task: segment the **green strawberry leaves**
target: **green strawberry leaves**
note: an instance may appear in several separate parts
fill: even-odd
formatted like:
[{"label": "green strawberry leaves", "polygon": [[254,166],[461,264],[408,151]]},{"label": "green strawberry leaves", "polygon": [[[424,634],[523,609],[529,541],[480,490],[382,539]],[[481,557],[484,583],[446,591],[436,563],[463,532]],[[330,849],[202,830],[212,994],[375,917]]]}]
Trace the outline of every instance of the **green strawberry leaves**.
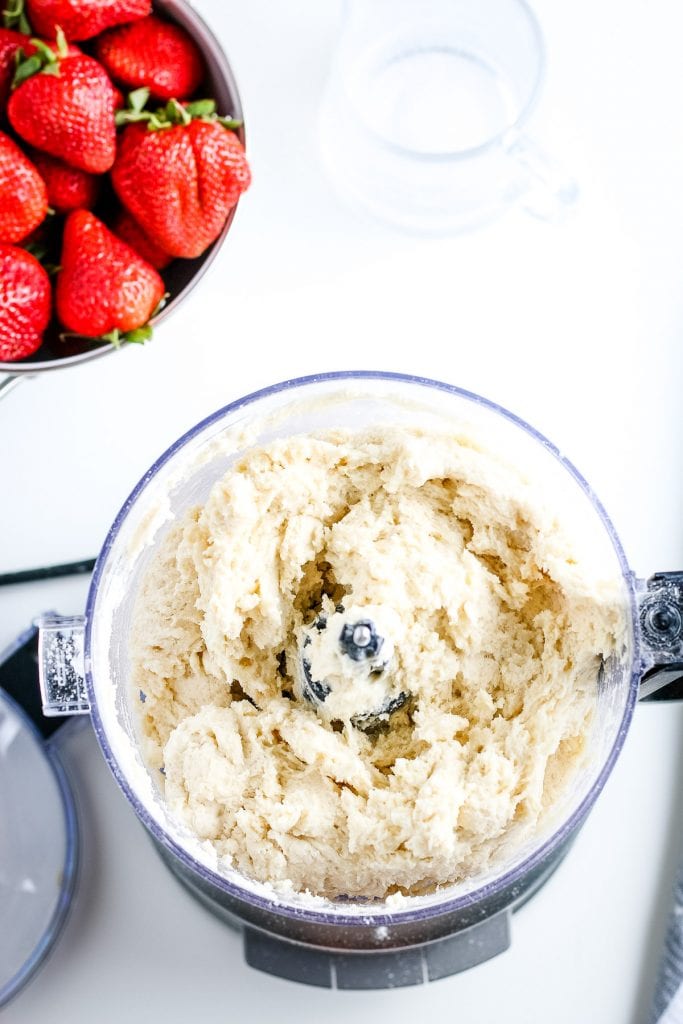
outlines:
[{"label": "green strawberry leaves", "polygon": [[2,17],[3,27],[17,31],[25,35],[32,35],[32,30],[27,18],[24,7],[25,7],[24,0],[9,0],[7,8],[2,11]]},{"label": "green strawberry leaves", "polygon": [[29,78],[38,73],[49,74],[57,76],[60,74],[59,65],[59,60],[68,55],[68,46],[62,29],[58,29],[56,36],[56,50],[41,40],[36,38],[31,39],[31,43],[35,48],[37,52],[27,57],[22,47],[17,50],[15,56],[16,68],[11,87],[15,89]]},{"label": "green strawberry leaves", "polygon": [[115,348],[119,348],[123,342],[143,344],[152,338],[152,328],[148,325],[145,326],[123,333],[116,329],[102,336],[101,340],[110,342]]},{"label": "green strawberry leaves", "polygon": [[239,128],[242,124],[241,120],[217,115],[215,101],[211,99],[202,99],[183,104],[172,98],[164,106],[152,111],[145,109],[149,98],[149,88],[143,87],[129,93],[127,99],[127,108],[116,112],[115,118],[117,126],[133,123],[147,122],[148,130],[157,131],[172,127],[190,124],[192,120],[201,120],[209,123],[216,122],[231,130]]},{"label": "green strawberry leaves", "polygon": [[138,115],[142,115],[150,94],[150,90],[146,87],[142,87],[128,93],[127,98],[127,109],[117,111],[116,116],[117,124],[124,123],[135,120]]},{"label": "green strawberry leaves", "polygon": [[[221,116],[216,113],[216,104],[214,100],[210,99],[204,99],[190,102],[185,107],[180,107],[188,117],[188,122],[191,120],[201,120],[209,122],[216,121],[231,130],[241,127],[243,122],[239,119],[232,118]],[[175,104],[179,106],[175,100],[171,100],[170,103]]]},{"label": "green strawberry leaves", "polygon": [[[212,117],[216,111],[216,105],[214,100],[209,99],[200,100],[189,102],[184,109],[190,120],[194,118],[200,119],[201,118]],[[177,102],[172,100],[171,103]]]}]

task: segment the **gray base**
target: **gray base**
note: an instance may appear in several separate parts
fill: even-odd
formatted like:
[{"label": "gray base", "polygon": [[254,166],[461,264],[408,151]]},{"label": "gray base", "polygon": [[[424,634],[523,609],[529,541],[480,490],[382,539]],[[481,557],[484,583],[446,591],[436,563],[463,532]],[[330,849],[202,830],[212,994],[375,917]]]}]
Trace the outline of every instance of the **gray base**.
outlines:
[{"label": "gray base", "polygon": [[356,990],[381,989],[416,985],[436,980],[467,969],[493,957],[506,950],[510,945],[509,912],[504,912],[467,930],[420,947],[383,952],[331,953],[283,941],[248,927],[244,931],[245,962],[256,969],[275,976],[319,987]]},{"label": "gray base", "polygon": [[247,919],[248,905],[227,906],[208,890],[164,848],[155,844],[163,860],[185,888],[214,915],[243,934],[245,960],[251,967],[274,976],[318,987],[355,990],[386,989],[428,983],[467,970],[505,951],[510,945],[510,914],[521,907],[540,889],[559,866],[570,845],[568,840],[548,861],[521,885],[516,898],[487,915],[481,907],[474,923],[453,923],[451,933],[432,938],[408,941],[396,948],[384,949],[367,946],[369,928],[362,929],[364,941],[354,948],[340,941],[338,948],[331,948],[332,931],[317,945],[313,934],[308,941],[292,933],[278,934]]}]

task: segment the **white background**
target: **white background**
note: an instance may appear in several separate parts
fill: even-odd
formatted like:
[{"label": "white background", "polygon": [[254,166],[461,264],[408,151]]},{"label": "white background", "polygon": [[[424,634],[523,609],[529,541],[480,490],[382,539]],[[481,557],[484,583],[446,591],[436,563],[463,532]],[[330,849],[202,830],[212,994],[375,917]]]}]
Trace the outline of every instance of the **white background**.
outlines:
[{"label": "white background", "polygon": [[[468,236],[434,241],[402,236],[348,212],[331,193],[317,160],[314,114],[334,40],[338,14],[334,0],[205,0],[198,4],[226,47],[243,95],[254,180],[225,246],[209,275],[150,345],[21,385],[0,404],[0,571],[95,555],[122,500],[155,457],[184,430],[222,404],[278,379],[329,369],[382,368],[434,376],[479,392],[517,412],[553,439],[591,481],[611,514],[637,574],[683,567],[682,385],[683,351],[683,89],[680,57],[683,11],[673,0],[535,0],[548,45],[548,75],[537,119],[537,135],[581,182],[581,201],[566,224],[549,227],[516,211],[497,224]],[[682,851],[683,708],[652,704],[638,708],[622,758],[569,857],[542,893],[513,920],[513,946],[507,954],[460,976],[423,988],[374,993],[339,993],[308,989],[256,974],[242,964],[239,939],[191,901],[160,865],[147,838],[110,778],[88,727],[72,729],[64,742],[81,802],[84,830],[83,875],[75,907],[59,947],[37,979],[6,1012],[7,1024],[73,1022],[300,1021],[304,1019],[411,1022],[419,1015],[478,1024],[491,1022],[641,1024],[646,1018],[673,874]],[[49,607],[76,613],[84,608],[85,582],[79,581],[8,588],[0,593],[0,646],[10,641],[35,613]]]}]

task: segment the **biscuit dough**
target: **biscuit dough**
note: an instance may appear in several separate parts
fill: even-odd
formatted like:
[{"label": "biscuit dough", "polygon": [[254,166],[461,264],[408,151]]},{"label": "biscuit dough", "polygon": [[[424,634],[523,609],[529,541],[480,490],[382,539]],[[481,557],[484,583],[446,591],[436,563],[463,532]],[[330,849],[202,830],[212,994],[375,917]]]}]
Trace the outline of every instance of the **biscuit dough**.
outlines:
[{"label": "biscuit dough", "polygon": [[[315,894],[374,898],[425,893],[481,872],[501,857],[510,838],[532,835],[548,805],[568,782],[581,756],[594,702],[600,659],[623,653],[624,617],[617,586],[582,565],[553,511],[520,475],[466,438],[391,427],[360,433],[338,432],[292,437],[248,450],[214,486],[207,502],[170,528],[138,592],[132,655],[143,752],[173,814],[202,839],[210,840],[225,863],[254,879]],[[338,700],[334,714],[322,714],[296,690],[303,630],[341,603],[383,614],[391,626],[393,685],[411,695],[405,704],[371,730],[353,727],[353,697]],[[331,650],[320,648],[316,664],[328,664]]]}]

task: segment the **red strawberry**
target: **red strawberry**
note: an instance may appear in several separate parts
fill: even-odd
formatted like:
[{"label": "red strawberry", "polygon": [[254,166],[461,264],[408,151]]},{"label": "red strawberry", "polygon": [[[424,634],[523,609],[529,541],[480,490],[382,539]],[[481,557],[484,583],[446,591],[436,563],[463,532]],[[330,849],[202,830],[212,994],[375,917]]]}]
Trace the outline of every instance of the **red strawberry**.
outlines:
[{"label": "red strawberry", "polygon": [[115,220],[113,226],[114,233],[130,246],[145,260],[158,270],[162,270],[174,259],[150,239],[128,211],[122,209]]},{"label": "red strawberry", "polygon": [[31,158],[46,186],[49,206],[60,214],[76,209],[91,209],[97,200],[100,187],[99,177],[68,165],[57,159],[35,149],[31,154]]},{"label": "red strawberry", "polygon": [[[8,114],[11,125],[19,135],[34,146],[74,166],[91,173],[103,173],[112,166],[115,155],[116,140],[114,116],[115,93],[107,74],[98,62],[86,55],[62,56],[66,47],[56,50],[41,44],[39,53],[18,67],[15,83],[19,79],[9,100]],[[36,60],[45,66],[36,71]]]},{"label": "red strawberry", "polygon": [[182,123],[150,132],[144,123],[128,125],[121,134],[116,161],[112,170],[112,182],[120,200],[154,242],[171,255],[188,258],[199,256],[220,234],[230,210],[250,183],[250,171],[242,145],[236,135],[221,124],[212,112],[212,101],[199,101],[184,108],[171,100],[165,109],[156,114],[125,112],[116,115],[120,121],[150,118],[152,126],[163,124],[163,118],[178,119]]},{"label": "red strawberry", "polygon": [[28,15],[35,32],[53,38],[59,26],[69,39],[79,40],[89,39],[110,27],[143,17],[151,13],[151,0],[27,0]]},{"label": "red strawberry", "polygon": [[160,100],[189,98],[198,87],[204,75],[203,61],[200,52],[190,37],[180,27],[152,16],[111,30],[95,41],[95,54],[114,80],[129,88],[148,87],[152,98]]},{"label": "red strawberry", "polygon": [[13,361],[22,359],[30,355],[38,349],[42,340],[42,335],[50,319],[51,307],[51,289],[47,273],[36,259],[23,249],[10,245],[0,244],[0,361]]},{"label": "red strawberry", "polygon": [[34,165],[27,159],[17,145],[6,135],[0,132],[0,242],[11,243],[20,241],[33,231],[46,217],[48,206],[47,190],[44,182]]},{"label": "red strawberry", "polygon": [[[88,211],[77,210],[69,214],[65,223],[61,260],[56,289],[56,308],[59,319],[68,330],[89,337],[101,337],[117,342],[122,333],[135,331],[144,327],[164,296],[164,284],[157,272]],[[142,333],[128,340],[142,340]]]}]

